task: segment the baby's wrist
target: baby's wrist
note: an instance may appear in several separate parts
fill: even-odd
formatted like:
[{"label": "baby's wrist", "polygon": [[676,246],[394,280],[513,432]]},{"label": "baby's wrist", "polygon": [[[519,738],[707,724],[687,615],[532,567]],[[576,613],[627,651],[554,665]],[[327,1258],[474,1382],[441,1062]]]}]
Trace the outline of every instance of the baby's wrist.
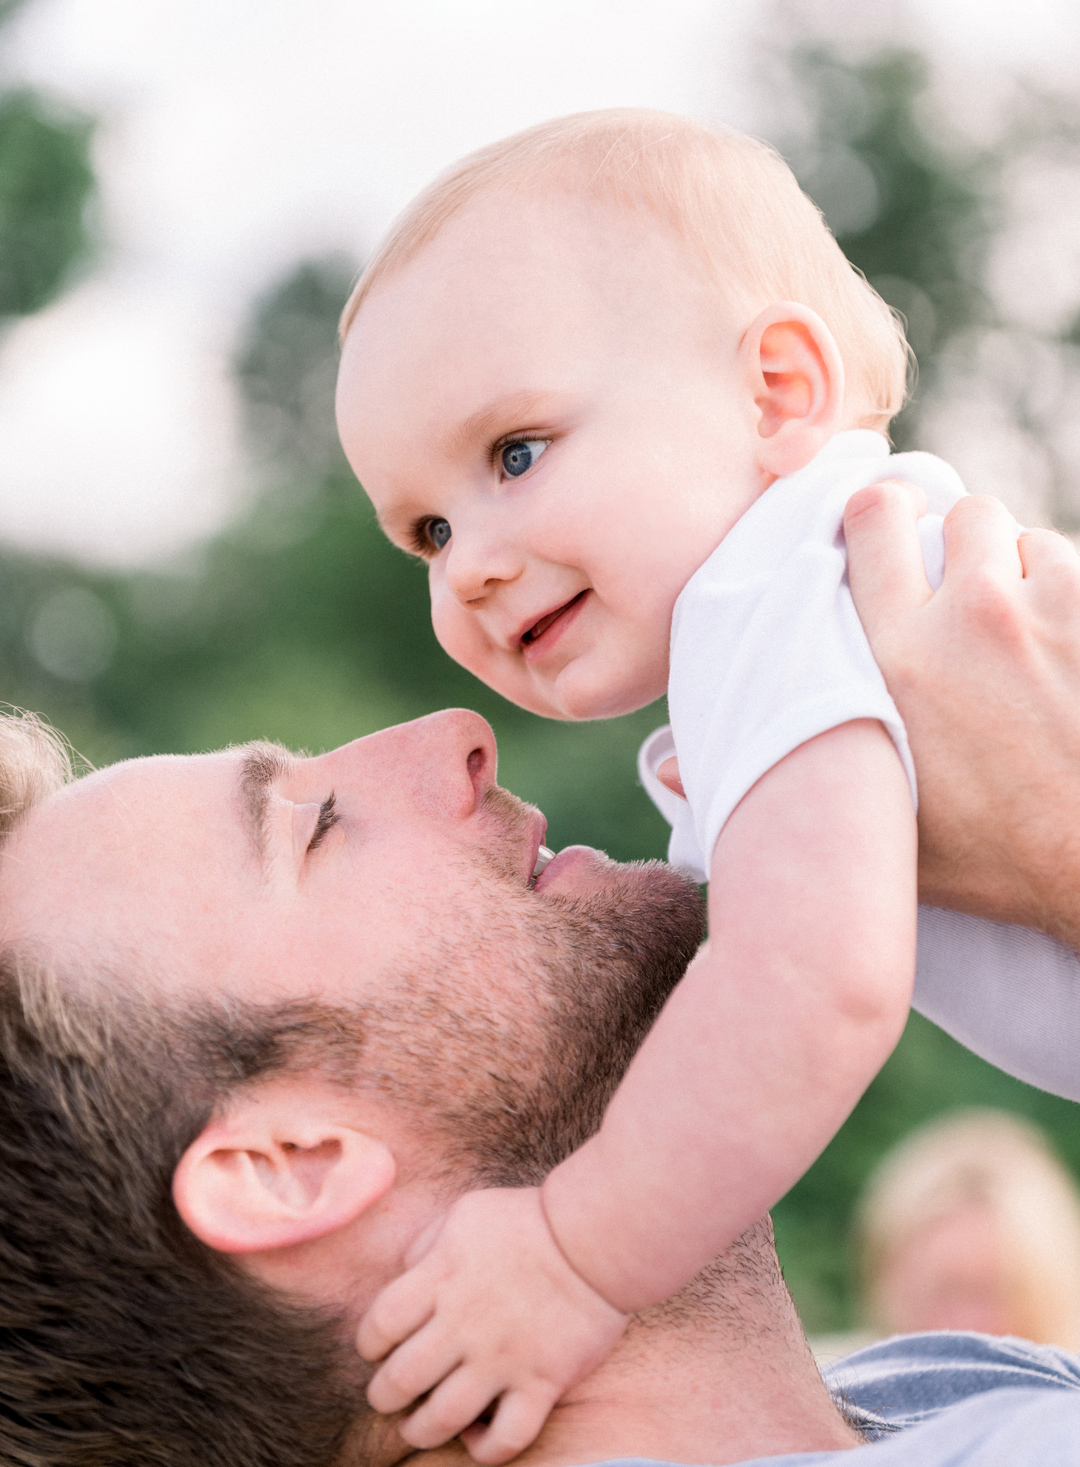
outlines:
[{"label": "baby's wrist", "polygon": [[620,1270],[612,1265],[612,1254],[618,1254],[608,1239],[606,1247],[599,1237],[588,1208],[575,1195],[573,1180],[564,1171],[565,1163],[549,1175],[539,1190],[539,1202],[552,1242],[571,1271],[608,1306],[624,1315],[629,1315],[655,1301],[638,1298],[634,1279],[620,1276]]}]

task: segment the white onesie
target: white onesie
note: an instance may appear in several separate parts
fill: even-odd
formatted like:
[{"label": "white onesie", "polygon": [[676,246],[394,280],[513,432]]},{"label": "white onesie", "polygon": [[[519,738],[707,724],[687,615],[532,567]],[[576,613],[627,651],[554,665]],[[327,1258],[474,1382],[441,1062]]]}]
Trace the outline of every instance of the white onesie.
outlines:
[{"label": "white onesie", "polygon": [[[683,590],[674,608],[668,699],[672,723],[649,737],[638,756],[643,785],[673,828],[668,859],[704,882],[715,843],[734,807],[764,773],[807,739],[857,718],[878,718],[892,736],[916,799],[916,780],[904,726],[874,659],[850,595],[842,523],[845,504],[856,490],[888,477],[912,481],[926,489],[930,511],[918,524],[929,584],[937,590],[944,570],[943,514],[966,492],[952,468],[925,452],[891,455],[885,438],[869,430],[839,433],[803,470],[775,482],[736,524]],[[1044,934],[1029,929],[920,906],[914,1006],[974,1052],[1031,1084],[1080,1102],[1080,954]],[[670,754],[677,753],[686,802],[659,784],[655,771]]]}]

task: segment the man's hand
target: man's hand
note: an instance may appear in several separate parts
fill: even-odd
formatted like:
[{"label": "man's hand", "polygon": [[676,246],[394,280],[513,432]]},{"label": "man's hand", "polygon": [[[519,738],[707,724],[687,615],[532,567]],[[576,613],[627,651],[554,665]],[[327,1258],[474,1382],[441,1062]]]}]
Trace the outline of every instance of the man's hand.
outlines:
[{"label": "man's hand", "polygon": [[[433,1242],[416,1265],[381,1292],[361,1322],[356,1343],[363,1358],[375,1362],[394,1352],[370,1382],[368,1398],[375,1411],[399,1412],[424,1393],[432,1393],[400,1426],[405,1441],[418,1448],[435,1448],[461,1433],[474,1460],[491,1465],[506,1462],[533,1442],[558,1398],[604,1359],[625,1328],[629,1317],[612,1307],[582,1279],[563,1257],[545,1218],[539,1189],[494,1189],[469,1193],[453,1206]],[[492,1406],[495,1412],[489,1425],[472,1424]]]},{"label": "man's hand", "polygon": [[935,595],[928,587],[915,528],[917,509],[906,485],[881,484],[859,492],[848,504],[845,521],[852,592],[874,654],[907,727],[919,782],[920,898],[928,903],[1042,928],[1080,946],[1080,557],[1065,537],[1043,529],[1021,533],[1003,505],[986,497],[960,500],[945,520],[946,564],[943,585]]}]

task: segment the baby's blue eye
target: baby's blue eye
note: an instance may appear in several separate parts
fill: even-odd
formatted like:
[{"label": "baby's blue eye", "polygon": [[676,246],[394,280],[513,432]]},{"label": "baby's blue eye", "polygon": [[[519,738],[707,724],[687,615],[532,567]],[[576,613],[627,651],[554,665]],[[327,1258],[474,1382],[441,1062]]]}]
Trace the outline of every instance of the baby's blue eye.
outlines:
[{"label": "baby's blue eye", "polygon": [[447,519],[437,518],[429,521],[426,527],[426,534],[429,541],[435,550],[442,550],[451,538],[451,527]]},{"label": "baby's blue eye", "polygon": [[548,445],[548,440],[519,440],[507,444],[501,451],[501,461],[503,469],[508,476],[515,477],[523,474],[534,465]]}]

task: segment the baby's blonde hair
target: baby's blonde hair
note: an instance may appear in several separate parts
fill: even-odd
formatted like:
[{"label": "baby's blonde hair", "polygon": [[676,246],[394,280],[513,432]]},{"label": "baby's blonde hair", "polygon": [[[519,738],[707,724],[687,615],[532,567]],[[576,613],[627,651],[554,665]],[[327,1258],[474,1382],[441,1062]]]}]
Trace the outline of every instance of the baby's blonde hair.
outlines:
[{"label": "baby's blonde hair", "polygon": [[846,423],[884,431],[904,403],[910,354],[899,320],[840,250],[817,207],[803,194],[787,164],[771,146],[731,128],[713,129],[681,116],[643,109],[619,109],[577,114],[546,122],[478,150],[444,172],[405,209],[360,277],[343,311],[339,331],[343,341],[365,298],[377,283],[414,258],[448,221],[484,195],[557,187],[659,222],[683,240],[731,307],[749,322],[758,311],[775,302],[789,299],[816,310],[832,331],[844,363],[847,380]]}]

